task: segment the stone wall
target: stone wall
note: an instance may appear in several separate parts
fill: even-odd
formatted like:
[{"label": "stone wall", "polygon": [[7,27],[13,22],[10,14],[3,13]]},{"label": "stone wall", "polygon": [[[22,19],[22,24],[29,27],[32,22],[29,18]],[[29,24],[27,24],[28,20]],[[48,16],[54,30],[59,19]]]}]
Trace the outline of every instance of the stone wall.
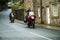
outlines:
[{"label": "stone wall", "polygon": [[32,11],[33,9],[33,0],[24,0],[24,5],[26,10],[28,10],[30,8]]},{"label": "stone wall", "polygon": [[24,0],[24,16],[28,15],[27,14],[27,10],[29,9],[33,10],[33,0]]},{"label": "stone wall", "polygon": [[24,9],[17,9],[19,10],[15,10],[15,19],[17,19],[23,21],[24,19]]},{"label": "stone wall", "polygon": [[[45,9],[48,5],[50,9],[50,13],[51,25],[59,26],[60,24],[60,3],[57,2],[58,6],[58,17],[53,17],[52,12],[53,14],[52,5],[54,1],[55,0],[42,0],[42,4]],[[46,12],[45,13],[46,15]],[[43,16],[44,16],[44,15],[43,14]],[[44,18],[43,17],[43,19],[44,19]]]},{"label": "stone wall", "polygon": [[[44,24],[47,24],[47,22],[46,22],[47,20],[46,20],[46,8],[49,7],[49,10],[50,10],[50,19],[51,21],[50,21],[50,25],[55,25],[55,26],[59,26],[60,25],[60,3],[57,3],[58,4],[58,14],[59,16],[58,17],[53,17],[52,13],[53,13],[53,10],[52,10],[52,5],[55,1],[54,0],[42,0],[42,19],[43,19],[43,22]],[[34,2],[34,0],[25,0],[25,10],[27,10],[27,9],[31,8],[31,9],[34,9],[34,11],[36,15],[36,23],[41,23],[41,16],[40,17],[38,16],[38,7],[40,7],[41,5],[37,2],[37,0],[35,0],[35,2]],[[58,1],[58,0],[55,0]],[[41,12],[40,15],[41,15]],[[36,3],[35,3],[36,2]],[[41,11],[41,10],[40,10]]]}]

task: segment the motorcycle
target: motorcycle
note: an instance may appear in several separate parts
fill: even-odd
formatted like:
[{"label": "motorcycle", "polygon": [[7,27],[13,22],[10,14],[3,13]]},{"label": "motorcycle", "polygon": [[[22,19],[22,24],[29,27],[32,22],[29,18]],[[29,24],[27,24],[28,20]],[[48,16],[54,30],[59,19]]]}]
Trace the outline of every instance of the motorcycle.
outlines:
[{"label": "motorcycle", "polygon": [[13,17],[10,19],[11,23],[14,23],[14,17]]},{"label": "motorcycle", "polygon": [[14,16],[11,12],[9,15],[9,20],[10,18],[11,23],[14,23]]},{"label": "motorcycle", "polygon": [[11,18],[11,23],[14,23],[14,18]]},{"label": "motorcycle", "polygon": [[27,22],[29,29],[32,25],[33,28],[35,28],[35,16],[28,16],[28,22]]}]

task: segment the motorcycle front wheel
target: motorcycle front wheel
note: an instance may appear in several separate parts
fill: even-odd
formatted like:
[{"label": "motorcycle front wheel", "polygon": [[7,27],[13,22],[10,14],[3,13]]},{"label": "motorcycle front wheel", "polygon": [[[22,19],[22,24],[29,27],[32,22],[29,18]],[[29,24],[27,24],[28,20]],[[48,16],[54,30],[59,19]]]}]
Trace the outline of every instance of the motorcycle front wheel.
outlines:
[{"label": "motorcycle front wheel", "polygon": [[34,29],[35,27],[35,22],[33,20],[32,25]]},{"label": "motorcycle front wheel", "polygon": [[11,23],[14,23],[14,19],[11,19]]},{"label": "motorcycle front wheel", "polygon": [[28,22],[28,28],[30,28],[30,24]]}]

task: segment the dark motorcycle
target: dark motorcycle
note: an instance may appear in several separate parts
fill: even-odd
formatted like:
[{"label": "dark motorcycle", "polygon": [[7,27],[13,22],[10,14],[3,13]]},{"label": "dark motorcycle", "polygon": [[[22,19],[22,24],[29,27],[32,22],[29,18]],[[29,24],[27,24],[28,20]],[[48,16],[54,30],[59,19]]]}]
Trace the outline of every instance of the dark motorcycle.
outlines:
[{"label": "dark motorcycle", "polygon": [[11,23],[14,23],[14,16],[11,12],[9,15],[9,20],[10,18]]},{"label": "dark motorcycle", "polygon": [[33,28],[35,28],[35,16],[28,16],[28,23],[27,21],[28,25],[29,29],[32,25]]},{"label": "dark motorcycle", "polygon": [[14,23],[14,17],[12,17],[10,21],[12,22],[10,23]]}]

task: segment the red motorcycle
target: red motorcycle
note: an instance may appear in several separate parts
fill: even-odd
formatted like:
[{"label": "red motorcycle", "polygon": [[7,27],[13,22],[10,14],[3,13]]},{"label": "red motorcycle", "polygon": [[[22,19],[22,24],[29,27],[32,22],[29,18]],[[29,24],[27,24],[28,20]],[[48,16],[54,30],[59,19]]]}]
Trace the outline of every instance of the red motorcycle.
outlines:
[{"label": "red motorcycle", "polygon": [[31,15],[33,16],[28,16],[28,23],[27,21],[28,24],[29,29],[31,25],[34,29],[35,27],[35,16]]}]

